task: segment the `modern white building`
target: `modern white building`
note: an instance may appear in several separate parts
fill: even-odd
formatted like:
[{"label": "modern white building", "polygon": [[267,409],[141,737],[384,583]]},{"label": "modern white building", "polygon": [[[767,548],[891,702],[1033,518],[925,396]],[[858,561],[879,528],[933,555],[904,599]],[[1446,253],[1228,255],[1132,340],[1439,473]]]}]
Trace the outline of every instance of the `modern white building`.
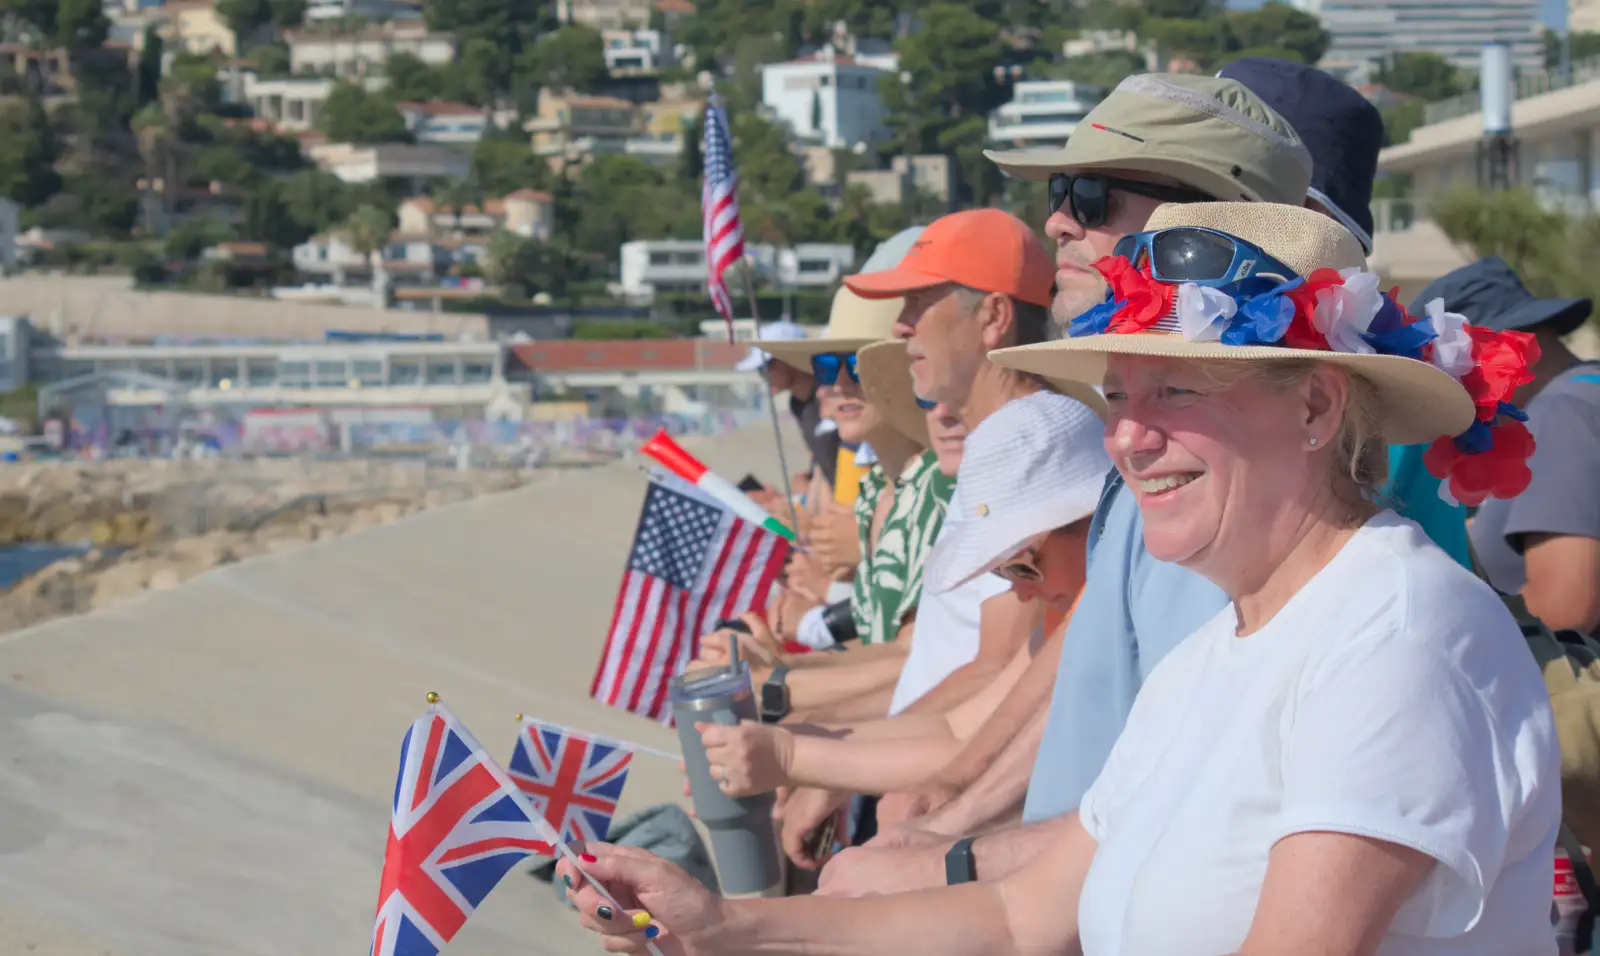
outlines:
[{"label": "modern white building", "polygon": [[422,3],[417,0],[307,0],[302,22],[312,24],[356,18],[378,22],[393,20],[419,20],[422,16]]},{"label": "modern white building", "polygon": [[1380,62],[1395,52],[1432,52],[1476,76],[1483,45],[1502,41],[1511,45],[1513,66],[1524,73],[1543,70],[1543,25],[1539,22],[1537,0],[1462,0],[1448,3],[1437,0],[1301,0],[1303,8],[1318,15],[1333,41],[1318,66],[1360,83],[1370,79]]},{"label": "modern white building", "polygon": [[556,7],[557,18],[560,23],[585,25],[597,30],[648,27],[654,5],[652,0],[557,0]]},{"label": "modern white building", "polygon": [[848,274],[855,261],[855,249],[848,243],[801,243],[793,247],[780,250],[777,256],[777,277],[783,286],[789,288],[828,288]]},{"label": "modern white building", "polygon": [[989,117],[988,138],[991,144],[1008,149],[1063,146],[1078,124],[1104,97],[1103,89],[1067,81],[1022,81],[1015,84],[1012,99],[994,110]]},{"label": "modern white building", "polygon": [[183,403],[195,406],[274,406],[413,407],[439,410],[449,417],[481,417],[490,406],[503,403],[508,396],[525,404],[531,390],[527,384],[505,381],[505,349],[496,343],[374,341],[293,345],[55,346],[33,348],[29,361],[37,381],[64,389],[101,377],[114,379],[103,392],[108,405],[130,407]]},{"label": "modern white building", "polygon": [[652,73],[667,65],[664,56],[663,38],[659,31],[648,29],[607,29],[602,31],[603,52],[607,69],[613,75],[638,75]]},{"label": "modern white building", "polygon": [[350,77],[381,74],[390,57],[397,52],[406,52],[433,66],[445,66],[455,61],[456,43],[450,34],[429,32],[422,22],[390,22],[353,32],[334,29],[328,26],[284,31],[284,39],[289,48],[292,73]]},{"label": "modern white building", "polygon": [[397,105],[409,129],[418,143],[461,146],[472,146],[479,142],[491,127],[493,120],[489,110],[465,104],[439,101],[424,102],[403,102]]},{"label": "modern white building", "polygon": [[[700,240],[655,239],[625,242],[620,248],[620,279],[615,293],[633,302],[649,302],[657,293],[692,292],[705,289],[707,277],[704,243]],[[747,260],[753,261],[758,275],[771,275],[774,269],[776,252],[771,245],[747,245]]]},{"label": "modern white building", "polygon": [[848,148],[860,143],[871,144],[887,137],[886,109],[879,91],[879,82],[889,71],[858,62],[854,57],[835,54],[830,46],[809,58],[762,66],[764,106],[780,121],[788,125],[798,138],[833,148]]}]

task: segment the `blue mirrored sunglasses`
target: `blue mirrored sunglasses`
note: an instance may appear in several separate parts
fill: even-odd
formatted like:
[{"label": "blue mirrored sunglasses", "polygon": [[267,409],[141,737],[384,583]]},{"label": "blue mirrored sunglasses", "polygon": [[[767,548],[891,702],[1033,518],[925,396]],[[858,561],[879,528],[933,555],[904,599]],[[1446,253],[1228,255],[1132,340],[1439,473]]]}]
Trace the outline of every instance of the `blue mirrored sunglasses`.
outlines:
[{"label": "blue mirrored sunglasses", "polygon": [[1297,273],[1253,244],[1225,233],[1201,227],[1173,227],[1165,229],[1125,235],[1114,247],[1114,255],[1127,258],[1136,270],[1148,268],[1154,280],[1170,283],[1188,282],[1213,287],[1226,285],[1254,276],[1276,277],[1284,282],[1297,277]]},{"label": "blue mirrored sunglasses", "polygon": [[819,385],[831,386],[836,384],[842,368],[852,381],[859,383],[860,379],[857,370],[857,356],[853,353],[823,353],[812,356],[811,363],[813,375]]}]

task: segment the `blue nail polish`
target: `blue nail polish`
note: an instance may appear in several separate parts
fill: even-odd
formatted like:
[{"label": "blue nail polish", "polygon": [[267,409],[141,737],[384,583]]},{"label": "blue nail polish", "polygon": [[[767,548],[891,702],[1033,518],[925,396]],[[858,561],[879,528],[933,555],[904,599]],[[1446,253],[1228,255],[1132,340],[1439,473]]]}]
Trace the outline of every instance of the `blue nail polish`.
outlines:
[{"label": "blue nail polish", "polygon": [[601,920],[611,921],[614,917],[614,913],[611,907],[603,904],[596,907],[596,914]]},{"label": "blue nail polish", "polygon": [[574,888],[574,881],[570,875],[563,875],[563,879],[565,886],[569,889]]},{"label": "blue nail polish", "polygon": [[658,926],[652,924],[646,928],[644,934],[647,939],[653,939],[657,937],[660,931]]}]

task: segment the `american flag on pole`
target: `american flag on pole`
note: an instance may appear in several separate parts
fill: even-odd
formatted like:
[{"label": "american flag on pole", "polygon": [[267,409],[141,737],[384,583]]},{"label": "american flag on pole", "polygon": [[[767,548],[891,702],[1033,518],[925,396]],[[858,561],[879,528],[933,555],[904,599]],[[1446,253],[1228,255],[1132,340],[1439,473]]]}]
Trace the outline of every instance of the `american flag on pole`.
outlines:
[{"label": "american flag on pole", "polygon": [[634,755],[631,748],[525,718],[507,772],[533,805],[567,844],[577,840],[605,841]]},{"label": "american flag on pole", "polygon": [[713,96],[708,100],[704,117],[702,209],[708,291],[717,310],[726,319],[731,343],[733,334],[733,306],[724,278],[726,270],[745,255],[745,247],[737,193],[738,181],[731,150],[731,140],[726,115],[719,98]]},{"label": "american flag on pole", "polygon": [[590,691],[597,701],[669,724],[668,681],[694,659],[698,637],[713,630],[718,621],[748,611],[764,611],[769,594],[788,557],[789,543],[772,532],[743,520],[685,481],[664,473],[653,472],[625,574],[620,585],[610,632]]},{"label": "american flag on pole", "polygon": [[370,956],[434,956],[446,945],[505,874],[528,855],[555,856],[557,835],[544,818],[533,811],[506,773],[443,705],[436,702],[412,725],[403,742],[385,856]]}]

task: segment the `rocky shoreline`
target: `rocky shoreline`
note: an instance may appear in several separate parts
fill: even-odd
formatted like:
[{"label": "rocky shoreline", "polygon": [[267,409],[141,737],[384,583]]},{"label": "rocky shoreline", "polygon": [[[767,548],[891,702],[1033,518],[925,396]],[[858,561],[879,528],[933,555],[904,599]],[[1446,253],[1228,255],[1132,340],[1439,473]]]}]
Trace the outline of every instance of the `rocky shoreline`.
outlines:
[{"label": "rocky shoreline", "polygon": [[451,470],[416,461],[134,461],[87,463],[30,463],[0,468],[0,546],[46,542],[88,547],[82,555],[58,561],[18,581],[0,597],[0,634],[54,618],[100,608],[146,590],[168,590],[205,571],[251,557],[297,549],[318,540],[389,523],[421,510],[523,486],[545,473],[533,470]]}]

